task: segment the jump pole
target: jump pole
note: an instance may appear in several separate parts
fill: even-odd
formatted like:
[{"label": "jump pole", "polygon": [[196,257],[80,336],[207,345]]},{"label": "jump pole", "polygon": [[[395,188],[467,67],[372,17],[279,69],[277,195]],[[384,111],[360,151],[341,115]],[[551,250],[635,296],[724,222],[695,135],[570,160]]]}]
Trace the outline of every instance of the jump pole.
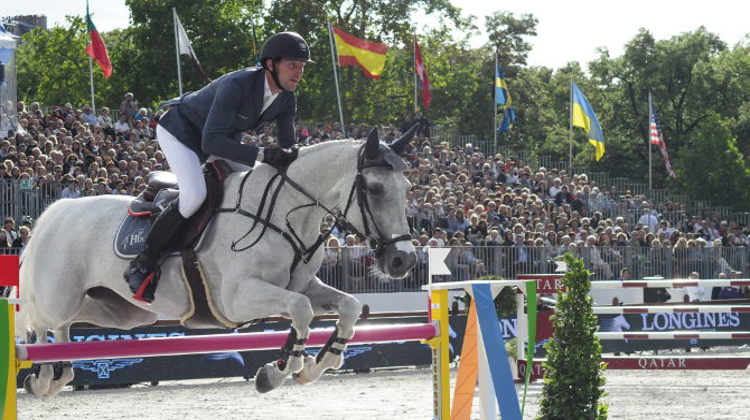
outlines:
[{"label": "jump pole", "polygon": [[[67,361],[137,357],[173,356],[191,354],[199,354],[232,351],[269,350],[282,348],[288,336],[288,331],[272,332],[201,335],[174,337],[63,343],[21,344],[15,346],[17,358],[22,361],[44,362]],[[430,323],[424,324],[408,324],[389,326],[356,327],[355,333],[349,344],[381,343],[399,341],[413,341],[430,339],[436,336],[437,327]],[[312,330],[306,344],[310,347],[319,347],[324,345],[333,332],[332,328]]]}]

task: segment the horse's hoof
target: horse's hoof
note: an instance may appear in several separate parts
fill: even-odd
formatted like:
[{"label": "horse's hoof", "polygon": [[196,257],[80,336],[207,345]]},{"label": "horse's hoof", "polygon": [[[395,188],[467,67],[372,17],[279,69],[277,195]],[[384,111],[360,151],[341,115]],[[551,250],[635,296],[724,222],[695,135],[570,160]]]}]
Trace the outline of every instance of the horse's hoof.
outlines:
[{"label": "horse's hoof", "polygon": [[283,375],[275,365],[269,363],[264,366],[259,368],[255,376],[256,388],[259,393],[266,393],[276,388],[282,384],[284,379]]},{"label": "horse's hoof", "polygon": [[24,380],[24,384],[23,385],[25,390],[28,394],[33,395],[40,398],[45,397],[49,389],[49,382],[45,388],[45,386],[39,387],[41,385],[38,377],[34,374],[28,374]]}]

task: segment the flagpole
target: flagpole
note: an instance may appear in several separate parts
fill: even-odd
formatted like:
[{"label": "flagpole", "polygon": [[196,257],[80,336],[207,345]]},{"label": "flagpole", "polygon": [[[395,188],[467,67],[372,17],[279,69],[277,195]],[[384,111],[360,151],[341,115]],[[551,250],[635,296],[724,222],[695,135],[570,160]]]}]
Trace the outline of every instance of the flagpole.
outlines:
[{"label": "flagpole", "polygon": [[416,68],[417,70],[416,55],[416,33],[414,33],[413,38],[413,51],[414,85],[414,113],[416,114],[418,111],[418,78]]},{"label": "flagpole", "polygon": [[649,109],[648,110],[649,114],[648,129],[648,137],[647,139],[648,143],[649,169],[649,191],[653,190],[652,189],[652,148],[650,128],[651,126],[651,122],[653,118],[652,111],[652,98],[650,90],[648,96],[648,105]]},{"label": "flagpole", "polygon": [[332,62],[334,74],[335,85],[337,98],[340,122],[343,135],[346,136],[346,129],[344,123],[341,98],[339,89],[338,76],[336,61],[336,55],[334,45],[334,38],[331,24],[328,21],[329,37],[330,44],[331,50]]},{"label": "flagpole", "polygon": [[497,155],[497,136],[498,132],[497,119],[497,90],[498,92],[497,83],[497,78],[498,58],[496,52],[495,57],[495,67],[494,84],[493,82],[494,88],[494,105],[493,103],[494,115],[493,130],[494,134],[493,151],[493,155]]},{"label": "flagpole", "polygon": [[89,60],[90,80],[91,102],[92,109],[92,113],[96,114],[95,101],[95,97],[93,71],[93,59],[89,55]]},{"label": "flagpole", "polygon": [[571,176],[573,175],[572,164],[572,153],[573,131],[573,97],[573,79],[571,74],[570,81],[570,89],[569,112],[569,166],[568,168],[570,173],[568,174]]},{"label": "flagpole", "polygon": [[179,94],[180,98],[183,94],[182,82],[181,73],[180,58],[178,29],[177,25],[178,19],[175,6],[173,9],[173,23],[175,40],[176,60],[176,64],[178,76]]}]

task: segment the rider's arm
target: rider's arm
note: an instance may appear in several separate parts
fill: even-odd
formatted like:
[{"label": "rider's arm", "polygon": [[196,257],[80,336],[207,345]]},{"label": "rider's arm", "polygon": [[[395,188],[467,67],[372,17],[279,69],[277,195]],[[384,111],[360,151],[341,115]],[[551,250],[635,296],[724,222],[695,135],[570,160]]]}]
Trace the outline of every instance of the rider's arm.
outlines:
[{"label": "rider's arm", "polygon": [[204,126],[202,143],[201,147],[205,153],[248,165],[253,166],[257,158],[258,148],[254,146],[243,144],[231,137],[231,126],[243,99],[243,89],[239,82],[232,80],[227,80],[218,87]]}]

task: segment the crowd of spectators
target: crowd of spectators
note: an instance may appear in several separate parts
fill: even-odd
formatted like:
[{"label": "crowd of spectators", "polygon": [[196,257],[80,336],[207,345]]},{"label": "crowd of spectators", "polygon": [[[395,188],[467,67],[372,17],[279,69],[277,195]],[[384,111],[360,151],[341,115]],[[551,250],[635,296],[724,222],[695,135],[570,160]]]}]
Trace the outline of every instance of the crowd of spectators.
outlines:
[{"label": "crowd of spectators", "polygon": [[[696,270],[694,249],[717,248],[713,255],[703,252],[701,258],[713,258],[710,272],[701,272],[701,277],[710,278],[748,268],[747,252],[721,254],[721,249],[749,246],[750,230],[734,222],[687,214],[684,207],[674,202],[654,203],[641,196],[590,181],[585,174],[570,175],[564,170],[535,167],[513,156],[487,155],[470,144],[456,145],[431,137],[428,119],[418,115],[392,124],[378,127],[385,142],[391,141],[418,119],[422,123],[416,139],[404,155],[411,168],[405,173],[413,186],[408,194],[406,212],[421,262],[426,263],[425,246],[455,246],[450,263],[467,278],[487,274],[512,276],[520,271],[541,272],[551,268],[549,260],[568,251],[586,258],[588,266],[601,278],[616,278],[623,269],[639,270],[637,258],[628,256],[628,249],[639,250],[638,255],[664,255],[664,267],[652,265],[649,272],[643,271],[634,274],[685,276]],[[16,183],[20,189],[33,190],[54,199],[110,194],[137,195],[145,186],[150,171],[170,169],[153,135],[160,113],[138,105],[130,92],[121,103],[115,119],[105,106],[96,116],[88,106],[78,109],[69,104],[45,109],[37,103],[18,103],[18,122],[23,129],[0,140],[0,182]],[[333,276],[360,278],[351,273],[364,273],[372,258],[361,240],[329,219],[322,222],[321,230],[332,230],[322,271]],[[297,124],[298,142],[307,145],[346,136],[338,123]],[[0,232],[0,248],[23,244],[30,233],[31,221],[21,231],[7,225]],[[244,134],[243,143],[269,146],[275,142],[274,127],[265,127]],[[361,138],[368,134],[370,126],[362,124],[347,127],[346,137]],[[336,263],[347,248],[359,248],[345,254],[352,262],[347,269]],[[485,247],[499,247],[506,251],[487,253]]]}]

